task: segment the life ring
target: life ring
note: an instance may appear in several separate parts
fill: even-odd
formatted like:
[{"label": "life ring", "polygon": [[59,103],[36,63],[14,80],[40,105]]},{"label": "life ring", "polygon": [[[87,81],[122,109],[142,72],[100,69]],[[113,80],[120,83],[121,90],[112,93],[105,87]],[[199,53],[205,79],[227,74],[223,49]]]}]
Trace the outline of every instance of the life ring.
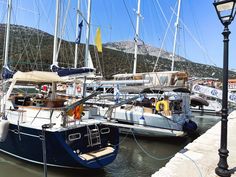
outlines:
[{"label": "life ring", "polygon": [[156,111],[169,111],[169,109],[170,111],[169,104],[168,100],[161,100],[162,101],[158,101],[156,104]]},{"label": "life ring", "polygon": [[81,92],[81,88],[79,84],[76,88],[77,92]]},{"label": "life ring", "polygon": [[83,110],[83,105],[82,104],[75,107],[73,112],[74,114],[74,119],[80,120],[82,116]]}]

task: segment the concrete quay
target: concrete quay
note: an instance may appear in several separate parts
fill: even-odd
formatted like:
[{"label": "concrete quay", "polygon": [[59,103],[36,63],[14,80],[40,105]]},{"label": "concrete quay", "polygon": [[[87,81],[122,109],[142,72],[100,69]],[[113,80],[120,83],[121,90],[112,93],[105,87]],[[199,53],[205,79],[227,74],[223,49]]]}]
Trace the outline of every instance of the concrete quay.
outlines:
[{"label": "concrete quay", "polygon": [[[220,146],[220,138],[221,122],[218,123],[195,140],[175,155],[165,166],[151,176],[154,177],[218,177],[215,173],[215,169],[219,160],[218,150]],[[236,111],[233,111],[228,117],[228,145],[229,155],[227,159],[229,167],[229,169],[236,167]],[[230,176],[236,177],[236,172]]]}]

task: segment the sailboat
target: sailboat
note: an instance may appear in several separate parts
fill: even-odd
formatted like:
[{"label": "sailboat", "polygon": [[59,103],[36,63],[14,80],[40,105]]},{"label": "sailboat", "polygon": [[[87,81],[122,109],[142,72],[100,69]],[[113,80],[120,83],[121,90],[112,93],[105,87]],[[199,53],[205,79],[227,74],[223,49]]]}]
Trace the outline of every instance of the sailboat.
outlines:
[{"label": "sailboat", "polygon": [[[103,120],[93,120],[88,119],[81,121],[82,111],[81,104],[89,98],[69,103],[67,99],[57,98],[55,84],[66,82],[56,73],[39,71],[23,72],[17,71],[11,79],[5,80],[5,83],[10,84],[6,92],[1,100],[0,136],[0,151],[15,157],[29,162],[64,168],[101,168],[111,163],[115,159],[118,152],[119,136],[119,132],[117,127],[103,124]],[[14,92],[14,87],[18,85],[23,86],[33,85],[39,88],[39,92],[37,91],[20,94]],[[42,97],[42,93],[40,89],[43,84],[51,85],[51,94],[46,97]],[[8,0],[8,13],[10,15],[12,0]],[[57,4],[60,2],[57,0]]]},{"label": "sailboat", "polygon": [[[108,124],[117,125],[121,131],[130,132],[130,128],[133,133],[144,136],[173,137],[181,137],[194,132],[198,126],[191,120],[190,101],[190,92],[186,87],[186,83],[188,76],[185,72],[175,71],[170,71],[146,73],[136,73],[137,53],[138,48],[137,44],[139,33],[140,3],[141,0],[138,1],[137,17],[135,39],[135,43],[134,66],[132,74],[119,74],[113,77],[117,78],[113,83],[119,83],[119,79],[125,83],[124,78],[129,78],[130,80],[126,81],[127,85],[119,86],[119,96],[122,92],[124,96],[129,99],[115,103],[106,107],[103,105],[98,107],[98,112],[102,115],[106,115],[108,118]],[[142,82],[137,84],[137,80]],[[167,96],[167,100],[163,101]],[[145,82],[147,80],[150,82]]]}]

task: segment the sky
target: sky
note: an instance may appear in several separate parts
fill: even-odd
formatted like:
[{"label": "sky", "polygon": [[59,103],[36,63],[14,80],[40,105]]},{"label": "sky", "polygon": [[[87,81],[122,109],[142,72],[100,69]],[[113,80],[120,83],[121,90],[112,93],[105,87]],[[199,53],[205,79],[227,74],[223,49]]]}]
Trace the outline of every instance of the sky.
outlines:
[{"label": "sky", "polygon": [[[179,29],[177,40],[176,54],[180,55],[194,62],[222,67],[223,65],[223,37],[222,35],[223,27],[218,18],[213,5],[213,0],[181,0],[181,7]],[[92,0],[91,19],[91,34],[90,43],[94,43],[95,32],[98,26],[101,28],[102,38],[102,43],[121,41],[133,41],[135,35],[137,0]],[[173,48],[177,5],[177,0],[141,0],[141,13],[139,39],[146,44],[166,50],[172,52]],[[11,23],[21,25],[28,26],[42,30],[52,34],[54,33],[55,10],[55,4],[56,0],[13,0],[13,9]],[[75,41],[76,35],[75,31],[77,0],[70,0],[68,15],[66,20],[64,33],[61,35],[64,40]],[[236,41],[236,22],[233,22],[229,27],[231,31],[229,49],[229,69],[236,69]],[[0,19],[1,23],[6,23],[6,16],[7,0],[0,0]],[[61,16],[60,20],[62,29],[64,19],[69,0],[61,0]],[[87,0],[81,0],[81,12],[87,17]],[[85,40],[85,27],[84,25],[81,40],[83,44]]]}]

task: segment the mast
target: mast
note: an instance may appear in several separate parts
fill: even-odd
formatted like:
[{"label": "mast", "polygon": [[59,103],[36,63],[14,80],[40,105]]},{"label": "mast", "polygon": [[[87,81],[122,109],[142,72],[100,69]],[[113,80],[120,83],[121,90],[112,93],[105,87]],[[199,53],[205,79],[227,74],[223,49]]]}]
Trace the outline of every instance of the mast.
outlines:
[{"label": "mast", "polygon": [[[7,18],[6,35],[6,39],[5,39],[6,41],[5,46],[4,63],[3,67],[8,68],[8,58],[9,42],[10,26],[11,15],[12,5],[12,0],[8,0],[8,11]],[[5,118],[5,113],[6,103],[6,99],[7,95],[5,95],[6,91],[6,85],[4,82],[2,89],[3,94],[1,98],[1,103],[0,107],[1,111],[3,114],[2,118]]]},{"label": "mast", "polygon": [[135,40],[135,46],[134,61],[133,70],[133,74],[136,74],[137,62],[137,54],[138,46],[139,30],[139,22],[141,14],[140,13],[140,4],[141,0],[138,0],[137,15],[136,21],[136,25]]},{"label": "mast", "polygon": [[178,0],[178,8],[176,21],[175,26],[175,31],[174,40],[174,44],[172,54],[172,62],[171,71],[175,70],[174,69],[174,60],[176,48],[176,42],[177,36],[179,25],[179,20],[180,12],[181,0]]},{"label": "mast", "polygon": [[86,32],[86,41],[85,56],[84,63],[84,67],[88,67],[88,59],[89,47],[90,31],[91,15],[91,0],[88,0],[88,4],[87,15]]},{"label": "mast", "polygon": [[9,42],[10,26],[11,15],[12,5],[12,0],[8,0],[8,10],[7,19],[6,34],[6,43],[5,50],[4,63],[4,67],[8,67],[8,58]]},{"label": "mast", "polygon": [[[78,29],[79,27],[78,28],[79,23],[79,19],[80,13],[79,15],[80,7],[80,0],[78,0],[77,6],[76,19],[76,37],[74,38],[78,37],[78,33],[79,33]],[[77,68],[78,56],[78,45],[76,42],[75,47],[75,55],[74,64],[74,68]]]},{"label": "mast", "polygon": [[[53,55],[53,64],[51,65],[55,65],[58,66],[57,56],[58,46],[58,32],[59,24],[60,8],[60,0],[56,0],[56,12],[55,19],[54,34]],[[52,94],[51,99],[55,99],[56,95],[55,93],[56,89],[56,84],[54,83],[52,83]]]},{"label": "mast", "polygon": [[59,17],[60,11],[59,13],[60,7],[60,0],[56,0],[56,12],[55,19],[54,34],[54,40],[53,55],[53,65],[58,65],[57,58],[57,51],[58,43],[57,45],[58,41],[58,35],[59,21]]}]

